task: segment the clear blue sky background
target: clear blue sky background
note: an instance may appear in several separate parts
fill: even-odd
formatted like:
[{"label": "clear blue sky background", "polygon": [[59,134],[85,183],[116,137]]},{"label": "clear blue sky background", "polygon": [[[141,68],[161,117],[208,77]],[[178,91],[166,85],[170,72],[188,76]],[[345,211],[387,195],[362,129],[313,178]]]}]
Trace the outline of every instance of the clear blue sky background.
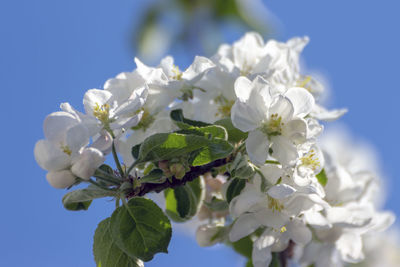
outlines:
[{"label": "clear blue sky background", "polygon": [[[87,89],[101,87],[104,81],[120,72],[134,69],[133,55],[129,46],[129,33],[134,14],[138,14],[142,9],[141,3],[146,1],[110,0],[2,0],[0,4],[0,62],[2,123],[1,128],[1,173],[0,266],[62,267],[67,266],[85,267],[95,265],[91,254],[92,238],[97,223],[111,213],[114,204],[97,200],[87,212],[68,212],[62,208],[61,201],[64,191],[51,188],[45,180],[45,172],[36,165],[33,156],[34,142],[43,137],[42,122],[46,115],[57,110],[60,103],[67,101],[77,107],[81,107],[82,96]],[[272,0],[267,2],[270,10],[282,21],[283,27],[276,38],[283,41],[293,36],[310,35],[311,42],[303,54],[308,67],[323,72],[329,79],[334,98],[333,105],[339,107],[348,107],[351,111],[342,119],[358,137],[368,140],[377,148],[383,163],[383,169],[389,179],[389,198],[386,206],[400,215],[399,195],[396,189],[400,187],[398,174],[399,128],[399,85],[400,39],[398,27],[400,23],[400,2],[385,0],[349,0],[323,1],[318,0],[296,1]],[[239,266],[240,259],[229,250],[220,247],[208,249],[199,248],[193,239],[176,233],[171,244],[169,255],[158,255],[148,266]],[[186,62],[178,57],[177,64]],[[239,35],[230,37],[235,40]]]}]

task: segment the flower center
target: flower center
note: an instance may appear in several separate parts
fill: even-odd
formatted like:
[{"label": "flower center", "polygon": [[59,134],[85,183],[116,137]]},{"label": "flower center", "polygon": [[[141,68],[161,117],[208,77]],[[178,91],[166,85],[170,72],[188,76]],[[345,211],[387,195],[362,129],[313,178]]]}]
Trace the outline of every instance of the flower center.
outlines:
[{"label": "flower center", "polygon": [[276,199],[269,196],[268,197],[268,207],[270,210],[271,208],[274,213],[276,211],[281,212],[283,208],[284,210],[284,205],[279,202],[280,201]]},{"label": "flower center", "polygon": [[[309,91],[310,93],[312,90],[312,89],[310,85],[309,84],[312,78],[310,77],[312,76],[307,76],[302,80],[300,80],[297,82],[297,86],[300,87],[301,87]],[[308,87],[307,85],[308,83]]]},{"label": "flower center", "polygon": [[109,104],[104,104],[100,106],[97,102],[96,104],[93,111],[93,115],[100,121],[105,125],[106,124],[109,122],[109,114],[110,108]]},{"label": "flower center", "polygon": [[172,71],[174,74],[174,75],[169,77],[172,79],[177,80],[181,80],[182,78],[183,73],[180,70],[178,66],[174,65],[173,66]]},{"label": "flower center", "polygon": [[316,155],[316,153],[314,149],[311,149],[306,155],[301,158],[302,165],[306,166],[310,168],[314,171],[320,166],[320,164],[319,160]]},{"label": "flower center", "polygon": [[214,100],[214,101],[218,106],[215,116],[218,116],[222,118],[231,116],[230,115],[232,106],[233,106],[234,102],[233,100],[229,100],[225,97],[222,95],[218,95]]},{"label": "flower center", "polygon": [[70,148],[66,145],[61,144],[60,147],[63,152],[69,156],[71,156],[72,152]]},{"label": "flower center", "polygon": [[135,126],[130,129],[134,130],[143,129],[143,131],[146,131],[151,125],[155,120],[154,116],[150,114],[150,113],[147,108],[143,108],[138,111],[138,112],[143,111],[143,114],[141,119],[139,123]]},{"label": "flower center", "polygon": [[261,127],[261,131],[265,134],[269,136],[277,136],[282,134],[282,127],[284,124],[282,121],[282,117],[277,114],[272,114],[267,122],[263,123]]}]

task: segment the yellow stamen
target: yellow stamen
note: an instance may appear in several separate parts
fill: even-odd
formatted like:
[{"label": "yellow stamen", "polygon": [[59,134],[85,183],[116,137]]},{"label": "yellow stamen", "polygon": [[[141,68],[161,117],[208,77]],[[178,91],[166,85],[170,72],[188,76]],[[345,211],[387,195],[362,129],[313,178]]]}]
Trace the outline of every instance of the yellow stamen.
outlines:
[{"label": "yellow stamen", "polygon": [[311,82],[312,78],[311,76],[307,76],[303,79],[305,80],[299,81],[298,82],[297,86],[300,87],[301,87],[311,92],[312,90],[313,89],[309,86],[306,85],[309,84]]},{"label": "yellow stamen", "polygon": [[148,129],[155,120],[154,116],[150,114],[150,113],[147,108],[143,108],[139,110],[138,109],[138,113],[141,111],[143,111],[142,117],[140,121],[136,126],[132,127],[133,130],[143,129],[144,131]]},{"label": "yellow stamen", "polygon": [[284,205],[279,202],[280,201],[276,199],[269,196],[268,197],[268,208],[273,210],[274,213],[276,211],[281,212],[283,208],[284,210]]},{"label": "yellow stamen", "polygon": [[66,154],[70,156],[71,156],[72,152],[70,148],[66,145],[61,144],[61,146],[60,146],[62,151]]},{"label": "yellow stamen", "polygon": [[218,106],[217,111],[215,115],[220,117],[222,118],[229,117],[231,112],[231,109],[234,103],[234,101],[233,100],[229,100],[225,97],[222,95],[220,95],[214,99],[214,101]]},{"label": "yellow stamen", "polygon": [[282,228],[281,226],[280,232],[283,233],[287,231],[286,227],[284,225]]},{"label": "yellow stamen", "polygon": [[100,121],[104,124],[107,124],[109,121],[109,114],[110,108],[109,104],[104,104],[100,106],[97,102],[96,105],[93,110],[93,115]]},{"label": "yellow stamen", "polygon": [[319,160],[316,155],[316,153],[314,149],[312,149],[307,155],[301,158],[302,165],[309,167],[314,171],[320,166],[320,164]]},{"label": "yellow stamen", "polygon": [[284,124],[282,121],[282,117],[277,114],[272,114],[269,120],[261,126],[261,131],[267,135],[270,136],[274,136],[281,135],[282,133],[282,127]]},{"label": "yellow stamen", "polygon": [[180,70],[178,66],[174,65],[173,66],[172,71],[174,74],[174,76],[172,76],[169,78],[177,80],[181,80],[182,78],[183,73]]}]

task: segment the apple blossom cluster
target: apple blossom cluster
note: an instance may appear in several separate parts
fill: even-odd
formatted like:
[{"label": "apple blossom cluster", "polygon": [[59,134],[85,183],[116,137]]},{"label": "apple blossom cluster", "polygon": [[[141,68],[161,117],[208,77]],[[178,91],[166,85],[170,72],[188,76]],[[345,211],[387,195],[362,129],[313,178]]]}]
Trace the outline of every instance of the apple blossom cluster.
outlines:
[{"label": "apple blossom cluster", "polygon": [[[300,55],[309,38],[294,38],[284,43],[273,40],[266,42],[256,33],[248,33],[232,45],[223,44],[212,58],[199,57],[183,72],[175,65],[172,57],[165,57],[157,67],[150,67],[135,58],[137,68],[131,72],[124,72],[105,82],[103,89],[89,89],[83,97],[84,112],[80,112],[67,103],[61,104],[61,110],[48,115],[44,122],[44,139],[37,142],[34,153],[37,163],[47,171],[46,180],[55,188],[69,188],[79,183],[88,182],[92,184],[85,190],[63,199],[65,208],[87,209],[92,199],[107,196],[113,197],[118,207],[112,216],[101,223],[95,235],[94,251],[96,262],[106,266],[115,266],[101,252],[102,246],[97,244],[96,235],[107,235],[108,226],[119,253],[139,266],[159,252],[165,252],[166,248],[149,247],[145,252],[140,250],[140,241],[130,240],[122,234],[123,214],[127,210],[137,225],[141,224],[134,215],[146,193],[163,191],[166,204],[165,212],[171,220],[182,222],[196,217],[201,221],[207,221],[197,228],[196,238],[200,246],[209,246],[218,243],[229,244],[249,259],[249,266],[264,267],[274,263],[284,265],[281,255],[303,266],[328,267],[364,261],[363,242],[369,234],[385,230],[394,222],[394,214],[380,210],[375,197],[380,194],[380,180],[367,166],[357,163],[358,153],[349,146],[333,140],[322,142],[320,137],[324,128],[320,121],[332,121],[346,113],[346,109],[328,110],[322,106],[323,84],[301,72]],[[112,154],[116,165],[116,171],[104,164],[107,154]],[[242,253],[239,246],[247,246],[251,253]],[[119,207],[120,199],[125,206]],[[138,227],[135,231],[145,231]]]}]

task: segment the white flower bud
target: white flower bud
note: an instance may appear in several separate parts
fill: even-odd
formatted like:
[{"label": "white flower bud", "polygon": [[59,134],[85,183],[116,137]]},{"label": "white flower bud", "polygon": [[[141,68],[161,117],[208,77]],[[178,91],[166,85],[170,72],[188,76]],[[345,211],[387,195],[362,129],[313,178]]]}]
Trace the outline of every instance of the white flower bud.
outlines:
[{"label": "white flower bud", "polygon": [[90,178],[94,173],[97,168],[104,162],[105,158],[102,153],[102,152],[97,149],[93,148],[87,148],[83,150],[83,151],[79,156],[75,163],[72,165],[71,169],[72,173],[81,178],[87,180],[91,179]]},{"label": "white flower bud", "polygon": [[211,246],[217,243],[221,240],[221,237],[216,236],[219,231],[223,228],[223,226],[219,226],[206,224],[207,225],[203,225],[199,226],[196,232],[196,239],[199,246],[204,247]]},{"label": "white flower bud", "polygon": [[50,185],[55,188],[61,189],[66,188],[70,186],[75,183],[76,178],[70,170],[63,170],[61,171],[56,171],[48,172],[46,176],[46,178]]}]

